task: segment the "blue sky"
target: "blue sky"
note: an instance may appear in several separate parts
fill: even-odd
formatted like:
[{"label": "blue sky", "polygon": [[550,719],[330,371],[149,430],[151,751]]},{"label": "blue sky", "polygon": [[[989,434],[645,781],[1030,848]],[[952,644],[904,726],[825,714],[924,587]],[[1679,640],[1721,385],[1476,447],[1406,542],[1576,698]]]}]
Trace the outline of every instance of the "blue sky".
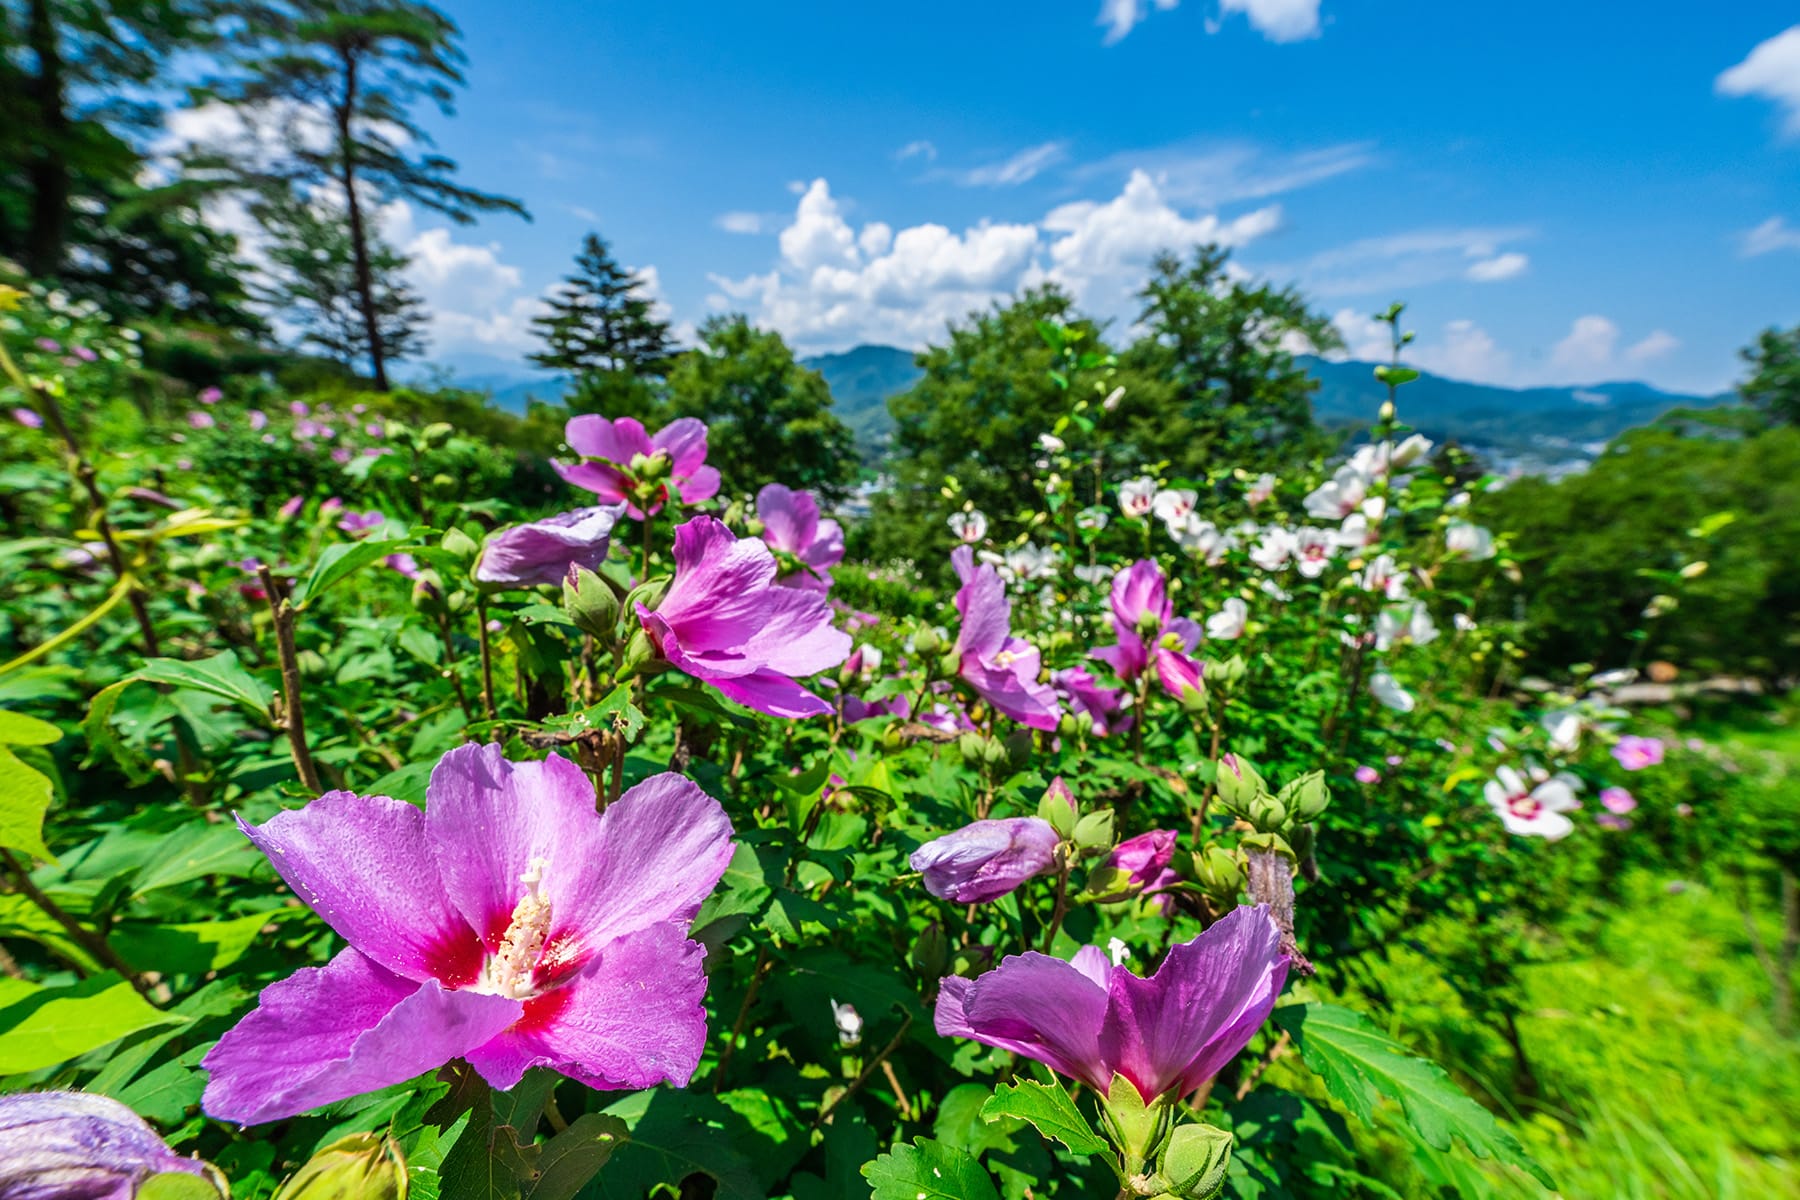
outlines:
[{"label": "blue sky", "polygon": [[430,125],[469,183],[524,198],[536,222],[499,218],[448,231],[408,210],[391,213],[390,233],[416,256],[419,283],[440,310],[436,354],[519,356],[536,298],[565,271],[584,231],[600,230],[622,261],[646,270],[682,328],[729,307],[775,326],[807,352],[876,341],[916,347],[939,334],[947,320],[1043,277],[1064,281],[1092,311],[1128,324],[1146,259],[1159,245],[1222,237],[1248,271],[1299,284],[1358,347],[1370,342],[1366,314],[1398,297],[1410,301],[1420,364],[1459,377],[1512,384],[1640,378],[1675,389],[1720,389],[1737,375],[1735,352],[1763,325],[1800,323],[1800,28],[1792,2],[1460,4],[1406,0],[1109,0],[895,5],[678,3],[655,5],[454,0],[471,63],[458,117]]}]

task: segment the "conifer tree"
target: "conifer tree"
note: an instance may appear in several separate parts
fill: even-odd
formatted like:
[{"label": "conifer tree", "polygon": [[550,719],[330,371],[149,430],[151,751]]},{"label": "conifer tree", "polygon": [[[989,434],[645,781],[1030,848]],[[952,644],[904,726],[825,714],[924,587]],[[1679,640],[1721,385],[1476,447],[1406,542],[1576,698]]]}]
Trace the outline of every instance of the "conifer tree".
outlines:
[{"label": "conifer tree", "polygon": [[546,300],[550,312],[533,320],[534,329],[546,348],[529,357],[540,366],[573,374],[580,381],[601,373],[620,373],[642,378],[658,377],[664,373],[673,349],[668,324],[655,316],[654,303],[641,276],[621,266],[612,256],[606,242],[598,234],[588,233],[576,258],[576,268]]}]

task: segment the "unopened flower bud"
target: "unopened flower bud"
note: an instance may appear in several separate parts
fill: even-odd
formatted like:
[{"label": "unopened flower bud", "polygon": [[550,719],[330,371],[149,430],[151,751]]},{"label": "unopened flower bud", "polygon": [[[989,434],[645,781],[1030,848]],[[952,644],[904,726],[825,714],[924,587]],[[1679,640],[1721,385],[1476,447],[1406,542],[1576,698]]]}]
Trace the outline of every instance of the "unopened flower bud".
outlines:
[{"label": "unopened flower bud", "polygon": [[571,620],[584,632],[610,644],[616,635],[621,606],[619,599],[611,586],[596,573],[578,566],[572,566],[563,583],[564,608]]},{"label": "unopened flower bud", "polygon": [[1217,763],[1216,780],[1216,792],[1228,810],[1240,815],[1245,812],[1257,795],[1265,790],[1264,780],[1249,762],[1238,755],[1228,753],[1221,756]]},{"label": "unopened flower bud", "polygon": [[942,647],[942,640],[934,629],[929,626],[921,626],[915,633],[913,637],[913,644],[915,651],[921,655],[928,656],[933,654]]},{"label": "unopened flower bud", "polygon": [[1396,419],[1396,409],[1393,401],[1384,401],[1378,411],[1378,420],[1382,423],[1390,423]]},{"label": "unopened flower bud", "polygon": [[949,943],[940,925],[935,921],[925,927],[916,938],[911,954],[911,962],[916,972],[924,979],[935,981],[942,976],[948,963]]},{"label": "unopened flower bud", "polygon": [[1073,839],[1084,854],[1096,853],[1110,850],[1113,842],[1114,811],[1109,808],[1087,814],[1079,819],[1073,832]]},{"label": "unopened flower bud", "polygon": [[446,552],[465,562],[473,562],[480,550],[479,544],[471,537],[460,529],[452,528],[445,533],[441,543],[442,549]]},{"label": "unopened flower bud", "polygon": [[322,1148],[275,1192],[273,1200],[405,1200],[408,1193],[407,1169],[398,1144],[390,1137],[365,1132],[344,1137]]},{"label": "unopened flower bud", "polygon": [[1192,858],[1194,879],[1209,896],[1223,905],[1233,904],[1244,887],[1244,871],[1236,855],[1217,845],[1208,845],[1203,851],[1195,853]]},{"label": "unopened flower bud", "polygon": [[1051,825],[1064,840],[1070,839],[1074,835],[1079,815],[1075,799],[1060,775],[1053,778],[1040,802],[1037,815]]},{"label": "unopened flower bud", "polygon": [[432,449],[440,448],[448,442],[455,432],[454,427],[446,422],[437,422],[426,426],[419,434],[419,441],[425,448]]},{"label": "unopened flower bud", "polygon": [[[156,1178],[174,1174],[192,1182],[193,1194],[223,1196],[225,1179],[208,1162],[175,1154],[143,1119],[122,1103],[99,1095],[69,1092],[24,1092],[0,1097],[0,1196],[58,1200],[62,1198],[106,1197],[110,1200],[130,1200]],[[171,1194],[183,1194],[178,1187],[166,1185],[161,1190]]]},{"label": "unopened flower bud", "polygon": [[1151,1185],[1161,1194],[1191,1200],[1210,1200],[1224,1189],[1234,1139],[1231,1133],[1200,1122],[1191,1122],[1176,1126],[1171,1133]]},{"label": "unopened flower bud", "polygon": [[1322,772],[1314,771],[1291,782],[1280,791],[1280,798],[1297,820],[1307,822],[1314,820],[1324,812],[1330,801],[1330,793]]},{"label": "unopened flower bud", "polygon": [[847,1048],[857,1046],[861,1041],[863,1025],[863,1019],[854,1007],[848,1003],[840,1003],[832,999],[830,1003],[840,1046]]},{"label": "unopened flower bud", "polygon": [[1278,832],[1287,821],[1289,814],[1288,806],[1278,797],[1263,791],[1248,804],[1246,818],[1261,832]]}]

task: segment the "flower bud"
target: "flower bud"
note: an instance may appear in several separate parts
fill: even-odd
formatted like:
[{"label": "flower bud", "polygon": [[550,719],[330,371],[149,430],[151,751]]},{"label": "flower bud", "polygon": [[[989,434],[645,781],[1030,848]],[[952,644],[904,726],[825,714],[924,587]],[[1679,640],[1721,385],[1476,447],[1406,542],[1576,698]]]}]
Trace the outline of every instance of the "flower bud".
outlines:
[{"label": "flower bud", "polygon": [[[155,1178],[177,1173],[216,1197],[225,1194],[225,1181],[216,1169],[200,1159],[179,1156],[133,1111],[117,1101],[98,1095],[68,1092],[27,1092],[0,1097],[0,1196],[56,1200],[95,1197],[129,1200]],[[158,1190],[180,1194],[174,1187],[163,1185]]]},{"label": "flower bud", "polygon": [[1195,853],[1192,858],[1194,879],[1211,899],[1233,905],[1244,887],[1244,871],[1236,855],[1217,845],[1208,845],[1203,851]]},{"label": "flower bud", "polygon": [[1190,1200],[1210,1200],[1223,1190],[1234,1138],[1231,1133],[1203,1123],[1195,1122],[1179,1125],[1173,1130],[1158,1165],[1158,1172],[1151,1184],[1165,1194]]},{"label": "flower bud", "polygon": [[1052,780],[1040,802],[1037,815],[1055,828],[1061,838],[1067,840],[1073,837],[1079,817],[1077,803],[1061,776],[1056,776]]},{"label": "flower bud", "polygon": [[1289,816],[1289,809],[1282,799],[1263,791],[1249,803],[1246,812],[1246,818],[1260,832],[1277,833],[1287,821]]},{"label": "flower bud", "polygon": [[1086,814],[1077,822],[1072,838],[1083,853],[1090,854],[1109,850],[1113,843],[1114,811],[1109,808]]},{"label": "flower bud", "polygon": [[429,449],[441,448],[448,442],[455,432],[454,427],[446,422],[437,422],[426,426],[419,434],[419,440],[422,446]]},{"label": "flower bud", "polygon": [[574,624],[584,632],[609,643],[615,638],[621,607],[619,598],[609,584],[596,573],[578,566],[572,566],[562,585],[565,610]]},{"label": "flower bud", "polygon": [[1709,566],[1708,562],[1702,560],[1689,563],[1680,569],[1680,577],[1689,581],[1706,573]]},{"label": "flower bud", "polygon": [[848,1003],[840,1003],[832,999],[830,1003],[840,1046],[847,1048],[857,1046],[861,1040],[863,1025],[863,1019],[854,1006]]},{"label": "flower bud", "polygon": [[943,975],[949,960],[949,943],[940,925],[934,921],[927,925],[916,938],[911,954],[911,963],[921,978],[935,982]]},{"label": "flower bud", "polygon": [[1227,809],[1235,814],[1243,814],[1257,795],[1265,790],[1264,780],[1249,762],[1238,755],[1228,753],[1221,756],[1217,763],[1216,780],[1216,792]]},{"label": "flower bud", "polygon": [[979,820],[923,845],[909,857],[909,866],[923,874],[926,889],[933,895],[960,904],[984,903],[1008,894],[1028,880],[1054,868],[1060,839],[1052,826],[1034,817]]},{"label": "flower bud", "polygon": [[1396,409],[1393,401],[1384,401],[1378,411],[1378,421],[1385,424],[1393,422],[1396,417]]},{"label": "flower bud", "polygon": [[1314,771],[1291,782],[1280,791],[1280,798],[1299,822],[1311,822],[1321,815],[1329,805],[1331,797],[1322,772]]},{"label": "flower bud", "polygon": [[958,675],[962,664],[961,654],[953,650],[941,656],[938,661],[941,674],[948,677]]},{"label": "flower bud", "polygon": [[929,626],[921,626],[915,633],[913,637],[913,646],[916,652],[922,656],[929,656],[937,652],[942,646],[942,640],[933,628]]},{"label": "flower bud", "polygon": [[445,533],[441,543],[443,550],[465,562],[473,562],[480,550],[478,543],[466,533],[459,529],[452,528]]},{"label": "flower bud", "polygon": [[405,1163],[399,1147],[391,1137],[365,1133],[344,1137],[322,1148],[275,1192],[272,1200],[405,1200],[408,1193],[408,1177]]}]

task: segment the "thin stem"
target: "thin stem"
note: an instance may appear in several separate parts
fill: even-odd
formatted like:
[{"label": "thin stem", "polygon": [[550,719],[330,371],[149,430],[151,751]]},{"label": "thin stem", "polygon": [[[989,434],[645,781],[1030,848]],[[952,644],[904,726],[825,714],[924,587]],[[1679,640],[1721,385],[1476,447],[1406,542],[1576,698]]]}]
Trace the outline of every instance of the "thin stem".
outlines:
[{"label": "thin stem", "polygon": [[294,637],[294,610],[290,598],[285,594],[267,566],[259,563],[258,573],[273,619],[282,678],[283,697],[280,724],[287,737],[295,766],[303,785],[316,796],[323,791],[306,739],[301,677]]},{"label": "thin stem", "polygon": [[727,1077],[727,1070],[763,981],[774,963],[766,945],[759,949],[751,979],[729,1035],[725,1040],[714,1075],[714,1094],[723,1090]]},{"label": "thin stem", "polygon": [[1067,846],[1058,851],[1061,863],[1052,915],[1042,945],[1042,953],[1047,954],[1051,953],[1055,938],[1066,916],[1068,886],[1072,865],[1068,857]]},{"label": "thin stem", "polygon": [[485,594],[477,590],[476,604],[478,641],[482,679],[482,705],[486,718],[491,721],[496,716],[493,688],[491,653],[487,624],[488,620]]},{"label": "thin stem", "polygon": [[816,1130],[827,1121],[837,1106],[858,1092],[887,1061],[909,1032],[914,1019],[909,1013],[904,1019],[899,1030],[847,1088],[839,1094],[816,1115],[810,1128]]},{"label": "thin stem", "polygon": [[446,665],[444,673],[450,680],[458,703],[464,712],[466,718],[473,720],[474,715],[468,700],[457,668],[458,657],[454,648],[452,632],[447,612],[439,611],[438,622],[441,639],[445,654]]},{"label": "thin stem", "polygon": [[98,962],[119,974],[141,993],[148,993],[148,985],[125,963],[100,934],[88,929],[58,905],[32,881],[26,868],[10,850],[0,849],[0,856],[23,894],[36,906],[65,930],[77,944]]}]

